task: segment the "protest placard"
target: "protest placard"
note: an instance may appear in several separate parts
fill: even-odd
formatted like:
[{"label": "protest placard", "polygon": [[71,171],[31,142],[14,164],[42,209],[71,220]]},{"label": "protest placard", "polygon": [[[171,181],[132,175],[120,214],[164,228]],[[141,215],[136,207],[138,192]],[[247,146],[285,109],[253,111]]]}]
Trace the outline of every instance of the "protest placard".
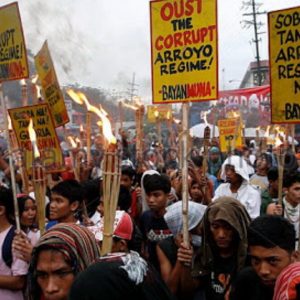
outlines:
[{"label": "protest placard", "polygon": [[45,166],[46,172],[58,172],[64,169],[63,157],[59,141],[57,136],[52,118],[50,113],[50,109],[47,103],[30,106],[11,109],[8,110],[12,123],[13,128],[16,136],[19,148],[22,153],[25,160],[25,167],[30,174],[33,163],[33,157],[32,144],[29,136],[28,127],[31,118],[33,122],[33,127],[37,136],[37,146],[39,150],[42,163]]},{"label": "protest placard", "polygon": [[158,120],[156,119],[162,120],[166,120],[172,117],[172,109],[171,105],[150,105],[148,106],[147,107],[147,116],[148,122],[153,123],[154,123]]},{"label": "protest placard", "polygon": [[25,42],[23,33],[21,20],[17,1],[15,2],[0,8],[0,82],[21,79],[28,78],[29,74],[27,56]]},{"label": "protest placard", "polygon": [[300,58],[300,7],[296,7],[292,8],[268,13],[269,33],[269,46],[270,68],[271,90],[271,119],[272,123],[300,123]]},{"label": "protest placard", "polygon": [[221,152],[230,152],[237,147],[241,147],[242,145],[242,129],[239,118],[232,118],[228,119],[218,120],[219,135],[220,145]]},{"label": "protest placard", "polygon": [[35,57],[35,64],[39,78],[41,82],[43,98],[48,102],[50,109],[51,113],[53,116],[55,127],[61,126],[69,122],[69,119],[64,100],[58,81],[53,63],[49,50],[47,40],[43,45],[41,49]]},{"label": "protest placard", "polygon": [[151,53],[152,65],[152,87],[153,103],[170,103],[194,101],[206,101],[218,98],[218,62],[217,39],[217,0],[199,0],[165,1],[159,0],[150,2],[151,34],[151,45],[152,49]]}]

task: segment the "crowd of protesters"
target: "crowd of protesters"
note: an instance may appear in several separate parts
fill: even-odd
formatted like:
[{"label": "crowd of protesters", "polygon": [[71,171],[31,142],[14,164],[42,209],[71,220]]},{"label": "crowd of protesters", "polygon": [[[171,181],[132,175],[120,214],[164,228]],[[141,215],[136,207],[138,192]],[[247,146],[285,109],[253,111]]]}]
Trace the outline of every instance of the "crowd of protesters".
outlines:
[{"label": "crowd of protesters", "polygon": [[188,156],[188,182],[189,200],[188,221],[189,243],[183,241],[182,186],[182,172],[178,150],[153,140],[146,144],[144,154],[136,160],[134,145],[128,144],[124,131],[120,136],[119,147],[122,151],[121,185],[113,231],[111,253],[101,256],[101,245],[105,234],[104,229],[105,212],[103,203],[101,162],[103,158],[103,152],[101,136],[95,137],[92,149],[92,161],[90,165],[85,164],[86,149],[81,150],[82,162],[79,179],[76,181],[68,151],[64,151],[67,168],[65,172],[53,175],[47,186],[46,207],[46,232],[41,235],[37,225],[37,207],[33,192],[23,193],[21,177],[16,175],[18,187],[17,197],[19,208],[21,231],[16,230],[9,168],[5,157],[0,157],[1,180],[0,195],[0,300],[32,299],[36,300],[149,299],[172,299],[211,300],[228,299],[275,300],[300,299],[300,267],[298,247],[300,220],[300,148],[293,152],[291,146],[284,145],[285,159],[283,182],[283,199],[279,202],[278,188],[280,184],[277,157],[271,147],[264,151],[248,144],[230,153],[222,153],[216,140],[209,146],[207,155],[200,149],[193,146]]}]

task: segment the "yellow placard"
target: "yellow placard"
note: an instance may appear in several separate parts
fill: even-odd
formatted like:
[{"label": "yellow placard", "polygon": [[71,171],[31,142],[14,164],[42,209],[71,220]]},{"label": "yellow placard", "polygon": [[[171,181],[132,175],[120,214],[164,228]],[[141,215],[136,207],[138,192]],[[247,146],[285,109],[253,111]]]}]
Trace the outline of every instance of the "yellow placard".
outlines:
[{"label": "yellow placard", "polygon": [[55,70],[51,56],[48,47],[47,40],[43,45],[41,49],[35,57],[35,64],[39,78],[41,82],[43,96],[49,105],[54,121],[55,127],[61,126],[69,122],[69,119],[64,100],[57,78]]},{"label": "yellow placard", "polygon": [[217,0],[184,0],[180,1],[176,0],[160,1],[150,1],[151,35],[151,45],[152,49],[151,53],[152,65],[152,85],[153,103],[171,103],[191,101],[205,101],[214,99],[218,99],[218,74],[217,27]]},{"label": "yellow placard", "polygon": [[23,33],[21,20],[17,1],[15,2],[0,8],[0,82],[19,79],[28,78],[29,74],[27,56],[25,42]]},{"label": "yellow placard", "polygon": [[47,103],[46,103],[36,105],[19,108],[10,109],[8,110],[12,123],[13,128],[16,136],[19,148],[22,153],[25,160],[24,164],[28,173],[31,173],[33,162],[33,157],[32,144],[30,138],[29,139],[28,126],[31,118],[33,122],[33,127],[37,136],[37,144],[40,154],[41,160],[47,172],[58,172],[64,170],[64,164],[63,157],[59,141],[57,136],[52,118],[51,119],[50,109]]},{"label": "yellow placard", "polygon": [[147,116],[148,122],[153,123],[154,123],[158,120],[167,120],[171,118],[172,118],[172,106],[170,105],[151,105],[147,106]]},{"label": "yellow placard", "polygon": [[234,149],[243,145],[242,136],[242,129],[239,118],[230,118],[232,119],[228,119],[220,120],[218,121],[219,135],[220,146],[221,152],[230,152]]},{"label": "yellow placard", "polygon": [[269,47],[270,67],[271,89],[271,119],[272,123],[300,123],[300,37],[300,7],[292,8],[268,13],[269,29]]}]

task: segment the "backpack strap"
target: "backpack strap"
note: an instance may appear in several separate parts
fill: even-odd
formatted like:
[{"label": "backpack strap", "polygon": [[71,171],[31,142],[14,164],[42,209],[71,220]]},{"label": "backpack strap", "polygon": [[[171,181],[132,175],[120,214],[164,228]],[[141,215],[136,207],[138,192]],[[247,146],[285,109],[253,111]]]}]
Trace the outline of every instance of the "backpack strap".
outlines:
[{"label": "backpack strap", "polygon": [[3,260],[8,267],[11,268],[12,263],[13,259],[12,252],[12,244],[16,229],[15,226],[12,226],[8,232],[4,240],[2,247],[2,256]]}]

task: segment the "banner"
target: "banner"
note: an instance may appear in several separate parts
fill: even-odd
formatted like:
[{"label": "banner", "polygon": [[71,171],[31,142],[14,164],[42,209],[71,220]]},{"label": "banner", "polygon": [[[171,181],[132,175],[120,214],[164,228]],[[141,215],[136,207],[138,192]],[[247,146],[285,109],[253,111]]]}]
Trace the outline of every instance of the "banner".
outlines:
[{"label": "banner", "polygon": [[31,118],[33,121],[33,127],[37,136],[37,144],[40,154],[41,160],[47,172],[58,172],[64,170],[64,164],[62,152],[60,147],[60,143],[57,137],[53,121],[51,117],[50,110],[48,104],[45,103],[36,105],[19,108],[10,109],[8,110],[12,123],[13,128],[17,139],[18,145],[23,154],[25,161],[25,167],[30,174],[33,163],[32,143],[29,137],[28,126]]},{"label": "banner", "polygon": [[167,1],[161,0],[150,2],[151,36],[152,82],[152,87],[153,103],[172,103],[192,101],[205,101],[218,98],[218,70],[217,27],[217,0],[197,0],[193,1],[187,0],[178,1],[174,0]]},{"label": "banner", "polygon": [[150,105],[148,106],[147,107],[147,116],[148,122],[153,123],[154,123],[158,120],[156,119],[162,120],[166,120],[171,118],[172,116],[172,106],[170,105],[160,105],[152,106],[154,105]]},{"label": "banner", "polygon": [[270,68],[271,90],[271,117],[272,123],[300,123],[300,39],[299,37],[300,33],[299,29],[300,23],[300,7],[297,7],[268,13],[269,33],[269,46]]},{"label": "banner", "polygon": [[234,118],[230,118],[232,119],[228,119],[220,120],[218,121],[219,135],[220,146],[221,152],[230,152],[234,149],[243,145],[242,136],[242,128],[240,123],[240,119]]},{"label": "banner", "polygon": [[43,45],[41,49],[35,57],[35,64],[39,78],[41,82],[42,90],[43,97],[49,105],[52,116],[53,115],[55,127],[61,126],[69,122],[69,119],[64,100],[57,78],[56,74],[50,53],[48,47],[47,40]]},{"label": "banner", "polygon": [[29,73],[26,49],[21,20],[17,1],[15,2],[0,8],[0,82],[21,79],[29,77]]}]

